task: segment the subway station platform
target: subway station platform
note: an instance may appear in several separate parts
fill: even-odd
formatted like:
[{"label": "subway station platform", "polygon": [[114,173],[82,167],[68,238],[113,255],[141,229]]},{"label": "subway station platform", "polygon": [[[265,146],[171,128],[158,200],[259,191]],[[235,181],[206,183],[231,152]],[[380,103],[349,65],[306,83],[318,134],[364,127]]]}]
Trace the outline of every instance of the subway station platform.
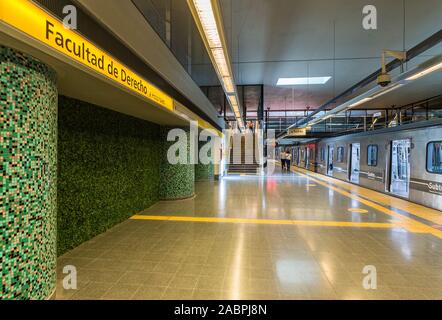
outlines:
[{"label": "subway station platform", "polygon": [[[57,299],[297,299],[442,299],[442,235],[440,219],[436,211],[343,182],[294,168],[289,174],[276,167],[274,174],[262,176],[228,176],[220,181],[197,182],[195,197],[187,200],[158,203],[58,258],[58,266],[73,265],[78,268],[78,291],[63,290],[63,271],[58,271]],[[377,273],[377,290],[366,290],[363,285],[365,275],[362,270],[367,266],[374,266]]]},{"label": "subway station platform", "polygon": [[[264,306],[263,300],[442,299],[442,1],[378,0],[374,5],[359,1],[325,0],[0,0],[0,232],[0,300],[229,300],[258,300]],[[289,171],[280,167],[288,162]]]}]

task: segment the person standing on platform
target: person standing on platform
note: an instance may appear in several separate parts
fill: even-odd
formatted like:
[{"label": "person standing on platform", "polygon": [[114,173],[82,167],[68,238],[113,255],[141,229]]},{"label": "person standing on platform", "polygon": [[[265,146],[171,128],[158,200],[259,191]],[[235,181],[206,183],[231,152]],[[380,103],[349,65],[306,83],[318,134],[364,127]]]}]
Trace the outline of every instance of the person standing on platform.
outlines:
[{"label": "person standing on platform", "polygon": [[284,170],[286,162],[286,153],[284,149],[280,154],[281,162],[281,166],[282,170]]},{"label": "person standing on platform", "polygon": [[290,172],[291,164],[291,157],[292,157],[290,152],[286,152],[286,169],[289,173]]}]

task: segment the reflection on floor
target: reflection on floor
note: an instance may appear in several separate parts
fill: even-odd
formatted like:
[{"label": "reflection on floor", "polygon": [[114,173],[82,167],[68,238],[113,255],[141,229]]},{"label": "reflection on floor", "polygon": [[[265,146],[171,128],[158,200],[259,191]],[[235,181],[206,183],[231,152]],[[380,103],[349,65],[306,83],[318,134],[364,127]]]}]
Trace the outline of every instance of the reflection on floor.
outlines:
[{"label": "reflection on floor", "polygon": [[[301,173],[277,173],[265,177],[243,176],[229,176],[219,182],[202,182],[197,184],[197,198],[176,202],[161,202],[59,258],[57,299],[407,299],[442,299],[442,239],[428,232],[425,225],[388,208],[378,206]],[[63,290],[63,268],[67,265],[74,265],[78,272],[78,290]],[[375,266],[377,278],[377,289],[364,289],[367,279],[362,270],[367,266]]]}]

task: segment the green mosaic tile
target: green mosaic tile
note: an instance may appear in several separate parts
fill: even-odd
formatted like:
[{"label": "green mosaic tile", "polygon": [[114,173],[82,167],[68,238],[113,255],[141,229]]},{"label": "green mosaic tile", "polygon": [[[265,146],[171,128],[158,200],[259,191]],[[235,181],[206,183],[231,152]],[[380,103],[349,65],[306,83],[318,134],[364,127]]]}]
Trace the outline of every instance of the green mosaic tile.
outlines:
[{"label": "green mosaic tile", "polygon": [[0,122],[1,126],[0,145],[0,158],[2,177],[0,184],[0,262],[1,270],[0,299],[46,299],[54,292],[56,280],[56,206],[57,184],[57,91],[55,73],[48,67],[29,56],[0,45]]}]

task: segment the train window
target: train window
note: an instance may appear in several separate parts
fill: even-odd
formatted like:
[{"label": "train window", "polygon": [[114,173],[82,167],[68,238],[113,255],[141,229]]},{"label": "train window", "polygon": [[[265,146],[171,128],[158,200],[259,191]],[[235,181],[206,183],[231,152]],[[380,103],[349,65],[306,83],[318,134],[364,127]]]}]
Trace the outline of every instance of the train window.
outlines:
[{"label": "train window", "polygon": [[442,173],[442,141],[438,141],[436,142],[430,142],[427,146],[427,171],[433,173]]},{"label": "train window", "polygon": [[337,150],[337,162],[339,163],[343,163],[344,161],[344,157],[345,151],[344,147],[338,147]]},{"label": "train window", "polygon": [[326,148],[322,147],[320,153],[320,159],[321,161],[325,161],[325,149]]},{"label": "train window", "polygon": [[367,165],[370,166],[376,167],[377,166],[378,156],[378,146],[376,145],[368,145],[367,150]]}]

